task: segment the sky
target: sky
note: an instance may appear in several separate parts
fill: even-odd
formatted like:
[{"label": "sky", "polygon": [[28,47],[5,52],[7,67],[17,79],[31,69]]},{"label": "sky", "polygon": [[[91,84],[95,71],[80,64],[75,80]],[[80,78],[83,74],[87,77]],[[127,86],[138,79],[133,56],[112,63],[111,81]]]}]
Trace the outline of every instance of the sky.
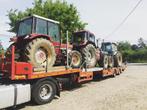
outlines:
[{"label": "sky", "polygon": [[[107,41],[111,41],[115,42],[122,41],[128,41],[132,43],[137,43],[138,39],[141,37],[146,40],[147,40],[147,6],[147,0],[143,0],[143,1],[137,8],[134,12],[120,28],[113,34],[109,36],[108,36],[122,21],[128,14],[136,4],[137,4],[138,0],[65,0],[69,3],[70,3],[74,4],[77,8],[80,15],[81,20],[87,23],[86,30],[88,30],[95,34],[97,38],[105,39]],[[14,36],[14,34],[8,32],[9,28],[10,28],[8,24],[9,20],[7,16],[6,17],[7,13],[10,9],[17,9],[22,11],[26,9],[28,7],[32,7],[32,4],[33,0],[0,0],[0,40],[1,38],[4,45],[8,45],[8,39],[12,36]],[[5,35],[9,35],[7,36],[3,36]],[[5,34],[3,35],[1,35],[1,34]]]}]

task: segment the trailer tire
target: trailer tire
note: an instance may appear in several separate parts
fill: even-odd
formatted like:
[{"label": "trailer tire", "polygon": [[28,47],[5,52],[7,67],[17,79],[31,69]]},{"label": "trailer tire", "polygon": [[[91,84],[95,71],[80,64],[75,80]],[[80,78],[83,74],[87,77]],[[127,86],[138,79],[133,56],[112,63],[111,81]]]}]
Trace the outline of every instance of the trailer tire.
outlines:
[{"label": "trailer tire", "polygon": [[114,66],[117,67],[118,67],[122,66],[122,55],[119,51],[114,57]]},{"label": "trailer tire", "polygon": [[79,68],[81,66],[82,62],[82,57],[81,53],[75,50],[71,52],[70,57],[70,66],[74,68]]},{"label": "trailer tire", "polygon": [[108,67],[108,55],[104,54],[103,54],[98,62],[99,66],[104,68],[105,69],[109,68]]},{"label": "trailer tire", "polygon": [[41,66],[46,67],[46,66],[51,67],[55,64],[56,56],[55,50],[54,47],[50,41],[46,39],[42,38],[37,38],[33,40],[27,44],[24,52],[24,57],[25,61],[29,62],[35,67]]},{"label": "trailer tire", "polygon": [[57,91],[56,92],[57,88],[56,90],[56,85],[51,81],[47,80],[43,80],[43,81],[40,82],[39,80],[39,82],[34,84],[32,88],[32,101],[39,105],[48,103],[52,101],[52,100],[55,96]]},{"label": "trailer tire", "polygon": [[95,67],[96,63],[97,63],[97,59],[96,50],[95,46],[91,44],[89,44],[82,49],[82,53],[84,57],[85,62],[86,60],[87,66],[88,67]]}]

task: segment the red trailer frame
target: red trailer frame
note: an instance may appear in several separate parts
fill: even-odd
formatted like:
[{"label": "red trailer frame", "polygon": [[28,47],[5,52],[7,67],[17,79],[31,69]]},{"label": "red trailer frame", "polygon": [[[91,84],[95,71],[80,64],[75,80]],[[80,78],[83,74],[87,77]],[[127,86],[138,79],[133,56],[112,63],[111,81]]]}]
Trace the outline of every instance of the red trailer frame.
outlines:
[{"label": "red trailer frame", "polygon": [[49,71],[46,70],[46,68],[37,68],[33,67],[30,63],[22,62],[16,62],[15,59],[15,46],[12,46],[11,53],[9,53],[9,59],[7,59],[1,58],[0,69],[2,73],[2,77],[7,78],[9,78],[11,80],[28,80],[41,78],[50,77],[54,77],[66,75],[71,74],[78,74],[79,78],[78,77],[78,82],[86,81],[88,80],[92,80],[94,75],[99,74],[103,75],[101,76],[106,76],[118,74],[122,72],[127,67],[125,66],[106,69],[100,68],[85,69],[84,69],[76,68],[78,69],[67,68],[63,66],[57,66],[50,68],[48,68]]}]

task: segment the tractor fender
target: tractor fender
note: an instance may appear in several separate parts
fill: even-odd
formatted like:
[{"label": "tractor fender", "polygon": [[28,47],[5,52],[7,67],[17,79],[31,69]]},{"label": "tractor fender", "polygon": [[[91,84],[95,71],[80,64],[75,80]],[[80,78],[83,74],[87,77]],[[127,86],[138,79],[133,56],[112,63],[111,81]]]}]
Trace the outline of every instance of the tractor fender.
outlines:
[{"label": "tractor fender", "polygon": [[52,42],[53,42],[52,38],[50,36],[43,34],[30,34],[29,37],[25,37],[26,40],[32,40],[38,38],[44,38],[51,41]]}]

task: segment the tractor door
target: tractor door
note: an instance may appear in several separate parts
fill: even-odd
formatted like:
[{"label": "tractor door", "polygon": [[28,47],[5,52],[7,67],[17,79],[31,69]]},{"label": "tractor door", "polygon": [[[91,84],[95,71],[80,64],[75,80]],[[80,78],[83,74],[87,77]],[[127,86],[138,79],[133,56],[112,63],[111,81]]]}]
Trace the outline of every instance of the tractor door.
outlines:
[{"label": "tractor door", "polygon": [[61,42],[60,38],[61,40],[60,36],[59,25],[55,23],[49,22],[48,23],[48,35],[51,36],[52,41],[53,39],[53,44],[55,48],[56,53],[59,53],[57,54],[62,53],[60,51]]}]

